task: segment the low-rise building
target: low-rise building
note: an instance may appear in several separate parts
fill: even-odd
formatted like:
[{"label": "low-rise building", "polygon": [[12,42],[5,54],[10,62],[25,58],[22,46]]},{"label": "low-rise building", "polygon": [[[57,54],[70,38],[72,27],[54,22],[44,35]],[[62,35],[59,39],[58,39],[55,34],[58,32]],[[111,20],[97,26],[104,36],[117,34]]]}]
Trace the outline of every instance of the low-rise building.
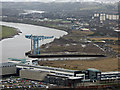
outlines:
[{"label": "low-rise building", "polygon": [[78,83],[82,83],[80,82],[84,79],[84,75],[82,74],[81,73],[81,77],[68,76],[64,75],[59,75],[54,73],[50,73],[46,75],[48,76],[45,77],[45,82],[58,85],[59,86],[66,86],[74,88],[75,87],[78,85],[80,84]]},{"label": "low-rise building", "polygon": [[16,65],[13,63],[8,62],[4,63],[0,63],[0,76],[3,75],[17,74],[16,73]]},{"label": "low-rise building", "polygon": [[25,68],[20,70],[20,77],[22,78],[34,80],[43,81],[50,84],[54,84],[58,86],[62,86],[73,87],[71,88],[77,87],[85,83],[86,82],[92,82],[101,81],[105,80],[103,81],[114,80],[112,81],[119,79],[120,79],[120,72],[101,72],[101,71],[94,68],[90,68],[86,70],[80,71],[75,70],[71,70],[60,68],[51,67],[45,66],[38,66],[24,65],[20,65],[18,66],[22,66]]}]

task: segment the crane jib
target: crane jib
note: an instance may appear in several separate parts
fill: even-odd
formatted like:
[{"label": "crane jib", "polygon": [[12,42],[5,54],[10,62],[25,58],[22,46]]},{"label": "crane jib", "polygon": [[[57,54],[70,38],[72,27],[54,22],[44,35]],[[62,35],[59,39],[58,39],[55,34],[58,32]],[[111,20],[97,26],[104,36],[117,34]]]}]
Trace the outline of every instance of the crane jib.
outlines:
[{"label": "crane jib", "polygon": [[34,39],[40,39],[38,40],[49,39],[54,38],[54,36],[35,36],[29,35],[25,35],[25,38],[31,39],[31,37]]}]

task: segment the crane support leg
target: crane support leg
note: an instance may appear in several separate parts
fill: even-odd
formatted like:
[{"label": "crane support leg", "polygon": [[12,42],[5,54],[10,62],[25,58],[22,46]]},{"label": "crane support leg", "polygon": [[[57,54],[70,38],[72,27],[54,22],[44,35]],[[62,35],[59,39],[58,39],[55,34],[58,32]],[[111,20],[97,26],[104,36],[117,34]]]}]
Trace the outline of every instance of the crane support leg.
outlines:
[{"label": "crane support leg", "polygon": [[33,54],[33,42],[32,33],[31,36],[31,54]]},{"label": "crane support leg", "polygon": [[37,56],[39,53],[39,40],[37,40]]},{"label": "crane support leg", "polygon": [[35,51],[36,47],[36,42],[37,41],[33,40],[33,55],[37,54],[36,53],[36,49]]}]

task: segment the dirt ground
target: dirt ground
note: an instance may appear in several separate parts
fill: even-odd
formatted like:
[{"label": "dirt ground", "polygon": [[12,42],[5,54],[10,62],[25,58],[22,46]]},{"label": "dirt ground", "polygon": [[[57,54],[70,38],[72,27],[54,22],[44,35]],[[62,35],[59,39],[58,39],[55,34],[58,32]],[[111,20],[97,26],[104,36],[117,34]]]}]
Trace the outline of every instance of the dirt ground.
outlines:
[{"label": "dirt ground", "polygon": [[118,71],[118,58],[98,58],[100,59],[92,60],[70,60],[56,61],[41,61],[40,60],[39,65],[46,66],[58,67],[63,68],[77,70],[85,70],[89,68],[94,68],[98,69],[103,72],[106,71],[104,72],[109,71]]}]

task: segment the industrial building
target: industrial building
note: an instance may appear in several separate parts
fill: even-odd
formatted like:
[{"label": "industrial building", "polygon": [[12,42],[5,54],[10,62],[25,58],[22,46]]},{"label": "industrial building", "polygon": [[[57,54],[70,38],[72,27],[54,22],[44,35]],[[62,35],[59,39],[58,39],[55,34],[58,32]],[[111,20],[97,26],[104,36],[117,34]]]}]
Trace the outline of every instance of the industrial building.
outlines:
[{"label": "industrial building", "polygon": [[[102,72],[96,69],[92,68],[90,68],[86,70],[80,71],[74,70],[70,70],[61,68],[57,68],[44,66],[39,66],[25,65],[21,65],[21,67],[25,67],[20,70],[20,77],[23,78],[27,79],[36,80],[43,81],[50,84],[54,84],[60,86],[76,87],[80,85],[84,82],[85,83],[86,81],[89,82],[104,81],[102,80],[107,81],[112,79],[113,80],[119,80],[120,78],[120,72],[116,71],[118,72]],[[19,67],[20,69],[20,64]]]},{"label": "industrial building", "polygon": [[50,67],[46,66],[42,66],[27,64],[21,64],[23,63],[18,64],[14,64],[9,62],[10,63],[4,63],[0,64],[1,72],[2,70],[1,76],[6,75],[11,75],[20,73],[19,74],[20,78],[28,79],[33,80],[42,81],[49,84],[54,84],[58,86],[72,87],[72,88],[76,87],[80,87],[79,86],[84,84],[86,82],[90,82],[105,81],[109,81],[120,80],[120,73],[119,71],[113,72],[101,72],[101,71],[94,68],[90,68],[86,70],[80,71],[76,70],[72,70],[60,68]]},{"label": "industrial building", "polygon": [[36,64],[34,64],[33,65],[33,61],[35,61],[35,63],[36,63],[36,60],[34,60],[29,61],[32,63],[25,62],[27,63],[19,63],[17,64],[16,62],[16,65],[12,63],[5,63],[1,65],[2,69],[3,69],[3,73],[2,73],[3,75],[14,74],[16,73],[16,67],[17,69],[17,74],[19,73],[20,78],[28,79],[33,80],[41,81],[45,82],[49,84],[54,84],[58,86],[72,87],[74,87],[72,88],[77,87],[81,85],[86,82],[95,82],[100,81],[119,80],[120,78],[120,73],[119,71],[113,72],[102,72],[99,70],[94,68],[90,68],[86,70],[78,71],[80,70],[71,70],[62,68],[58,68],[45,66],[40,66]]},{"label": "industrial building", "polygon": [[48,70],[43,69],[42,71],[42,69],[40,70],[26,69],[21,69],[20,72],[20,78],[30,79],[33,80],[37,80],[47,82],[45,83],[55,84],[59,86],[67,86],[74,87],[78,84],[84,79],[85,79],[85,74],[80,74],[75,72],[80,72],[78,71],[73,71],[67,70],[69,71],[62,69],[54,70],[50,70],[50,72],[48,68]]},{"label": "industrial building", "polygon": [[7,75],[16,74],[16,65],[14,63],[10,63],[9,62],[5,63],[0,63],[0,76]]}]

